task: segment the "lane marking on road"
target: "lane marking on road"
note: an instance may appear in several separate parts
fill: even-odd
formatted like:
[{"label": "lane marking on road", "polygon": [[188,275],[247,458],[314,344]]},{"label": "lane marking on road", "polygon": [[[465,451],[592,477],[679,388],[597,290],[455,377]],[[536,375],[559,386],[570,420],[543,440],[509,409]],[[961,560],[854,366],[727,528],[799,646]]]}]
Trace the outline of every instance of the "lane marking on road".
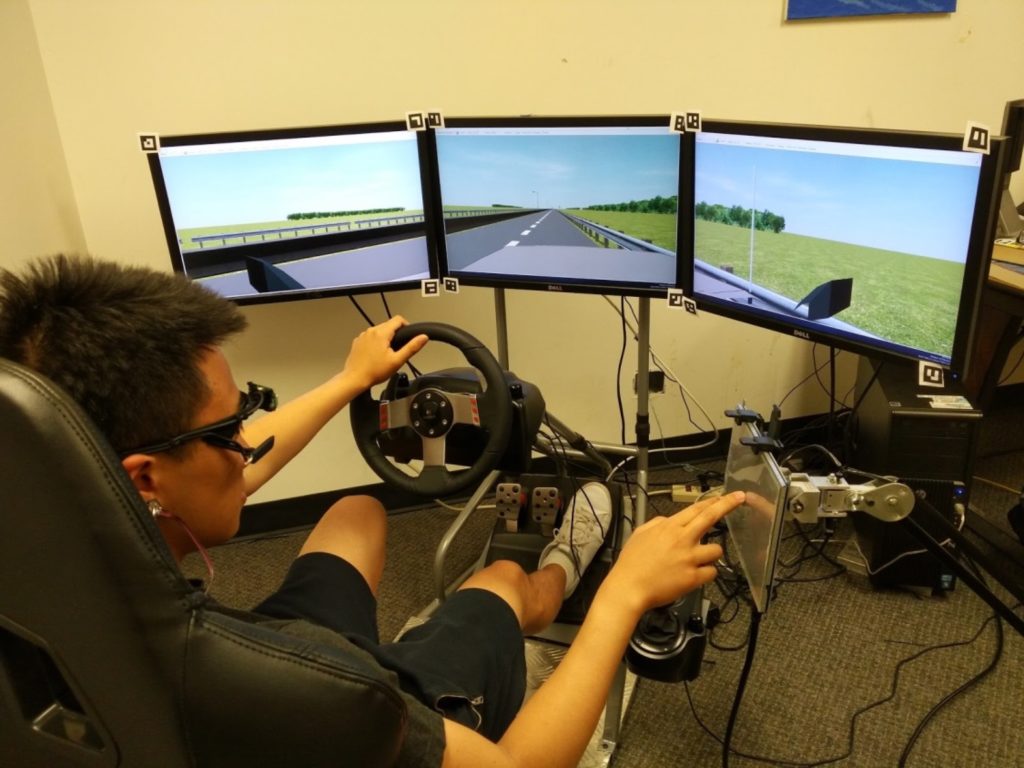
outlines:
[{"label": "lane marking on road", "polygon": [[508,242],[505,247],[513,247],[517,245],[518,245],[519,241],[518,240],[514,240]]},{"label": "lane marking on road", "polygon": [[522,232],[521,231],[521,236],[525,236],[530,234],[530,230],[529,229]]}]

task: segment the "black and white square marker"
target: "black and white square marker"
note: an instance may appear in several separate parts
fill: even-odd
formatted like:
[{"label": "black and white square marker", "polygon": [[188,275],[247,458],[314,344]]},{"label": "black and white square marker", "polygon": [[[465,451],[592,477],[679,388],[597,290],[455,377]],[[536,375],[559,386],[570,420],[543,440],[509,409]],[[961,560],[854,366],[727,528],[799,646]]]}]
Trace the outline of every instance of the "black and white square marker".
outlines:
[{"label": "black and white square marker", "polygon": [[406,119],[407,129],[415,131],[425,130],[426,126],[423,113],[419,112],[410,112],[406,114]]},{"label": "black and white square marker", "polygon": [[426,126],[432,129],[444,128],[444,121],[443,114],[439,111],[432,111],[427,113],[426,120]]},{"label": "black and white square marker", "polygon": [[702,128],[702,124],[701,113],[698,111],[691,111],[686,113],[685,120],[686,126],[686,130],[690,132],[701,132]]},{"label": "black and white square marker", "polygon": [[968,151],[989,154],[990,150],[990,131],[987,126],[973,121],[968,121],[966,128],[963,143],[963,150]]},{"label": "black and white square marker", "polygon": [[459,282],[457,278],[451,277],[447,277],[443,279],[443,287],[445,292],[448,293],[459,294]]},{"label": "black and white square marker", "polygon": [[671,117],[670,129],[675,132],[684,133],[686,130],[686,115],[682,113],[673,113]]},{"label": "black and white square marker", "polygon": [[435,297],[439,295],[440,291],[439,280],[435,279],[425,279],[421,281],[421,297]]},{"label": "black and white square marker", "polygon": [[139,148],[141,152],[148,153],[159,151],[159,135],[152,133],[138,133]]},{"label": "black and white square marker", "polygon": [[696,316],[697,314],[697,304],[693,299],[684,297],[683,304],[683,308],[689,313]]},{"label": "black and white square marker", "polygon": [[919,386],[940,388],[944,387],[945,373],[945,369],[941,366],[919,360],[918,379]]},{"label": "black and white square marker", "polygon": [[667,306],[671,309],[683,309],[684,307],[685,297],[681,289],[668,289],[667,296]]}]

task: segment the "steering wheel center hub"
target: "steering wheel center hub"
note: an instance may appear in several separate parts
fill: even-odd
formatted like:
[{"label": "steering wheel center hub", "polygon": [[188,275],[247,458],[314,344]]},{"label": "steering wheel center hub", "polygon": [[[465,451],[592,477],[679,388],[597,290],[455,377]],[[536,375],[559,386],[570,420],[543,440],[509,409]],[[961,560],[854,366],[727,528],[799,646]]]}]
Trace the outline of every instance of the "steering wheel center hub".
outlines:
[{"label": "steering wheel center hub", "polygon": [[413,399],[410,405],[410,419],[413,429],[421,436],[427,438],[433,438],[445,435],[451,428],[453,421],[453,408],[451,403],[440,390],[428,389],[417,394]]}]

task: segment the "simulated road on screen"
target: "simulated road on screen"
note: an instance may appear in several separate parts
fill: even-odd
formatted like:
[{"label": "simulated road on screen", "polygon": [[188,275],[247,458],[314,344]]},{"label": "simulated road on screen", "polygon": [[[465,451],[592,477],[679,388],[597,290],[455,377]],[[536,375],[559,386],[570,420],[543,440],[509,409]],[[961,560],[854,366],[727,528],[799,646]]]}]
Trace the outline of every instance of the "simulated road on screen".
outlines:
[{"label": "simulated road on screen", "polygon": [[675,284],[675,256],[651,251],[602,247],[585,235],[568,217],[554,209],[541,211],[447,235],[446,242],[449,269],[454,272],[473,272],[544,278],[558,278],[656,284]]},{"label": "simulated road on screen", "polygon": [[[276,264],[275,266],[296,280],[306,289],[327,289],[382,284],[429,278],[426,238],[421,236],[409,239],[340,251]],[[243,270],[200,280],[204,285],[225,296],[240,297],[260,295],[250,283],[247,272]]]}]

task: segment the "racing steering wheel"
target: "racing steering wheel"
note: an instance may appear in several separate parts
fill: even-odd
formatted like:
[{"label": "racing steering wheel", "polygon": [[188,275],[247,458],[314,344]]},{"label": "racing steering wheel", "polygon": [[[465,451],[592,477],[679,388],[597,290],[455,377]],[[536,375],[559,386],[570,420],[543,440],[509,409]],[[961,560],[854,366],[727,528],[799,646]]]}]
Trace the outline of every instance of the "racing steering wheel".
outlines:
[{"label": "racing steering wheel", "polygon": [[[443,323],[416,323],[399,328],[390,344],[397,350],[419,334],[457,348],[469,363],[483,375],[485,390],[479,393],[452,392],[434,384],[415,389],[407,396],[392,400],[375,399],[368,389],[350,403],[351,423],[358,448],[368,464],[381,479],[411,493],[434,497],[448,496],[479,482],[495,467],[507,449],[513,422],[513,403],[502,367],[483,343],[461,329]],[[466,424],[485,430],[488,436],[480,456],[466,469],[452,472],[445,467],[447,440],[455,424]],[[387,458],[379,440],[385,432],[394,429],[412,430],[422,443],[423,469],[417,476],[406,474]]]}]

